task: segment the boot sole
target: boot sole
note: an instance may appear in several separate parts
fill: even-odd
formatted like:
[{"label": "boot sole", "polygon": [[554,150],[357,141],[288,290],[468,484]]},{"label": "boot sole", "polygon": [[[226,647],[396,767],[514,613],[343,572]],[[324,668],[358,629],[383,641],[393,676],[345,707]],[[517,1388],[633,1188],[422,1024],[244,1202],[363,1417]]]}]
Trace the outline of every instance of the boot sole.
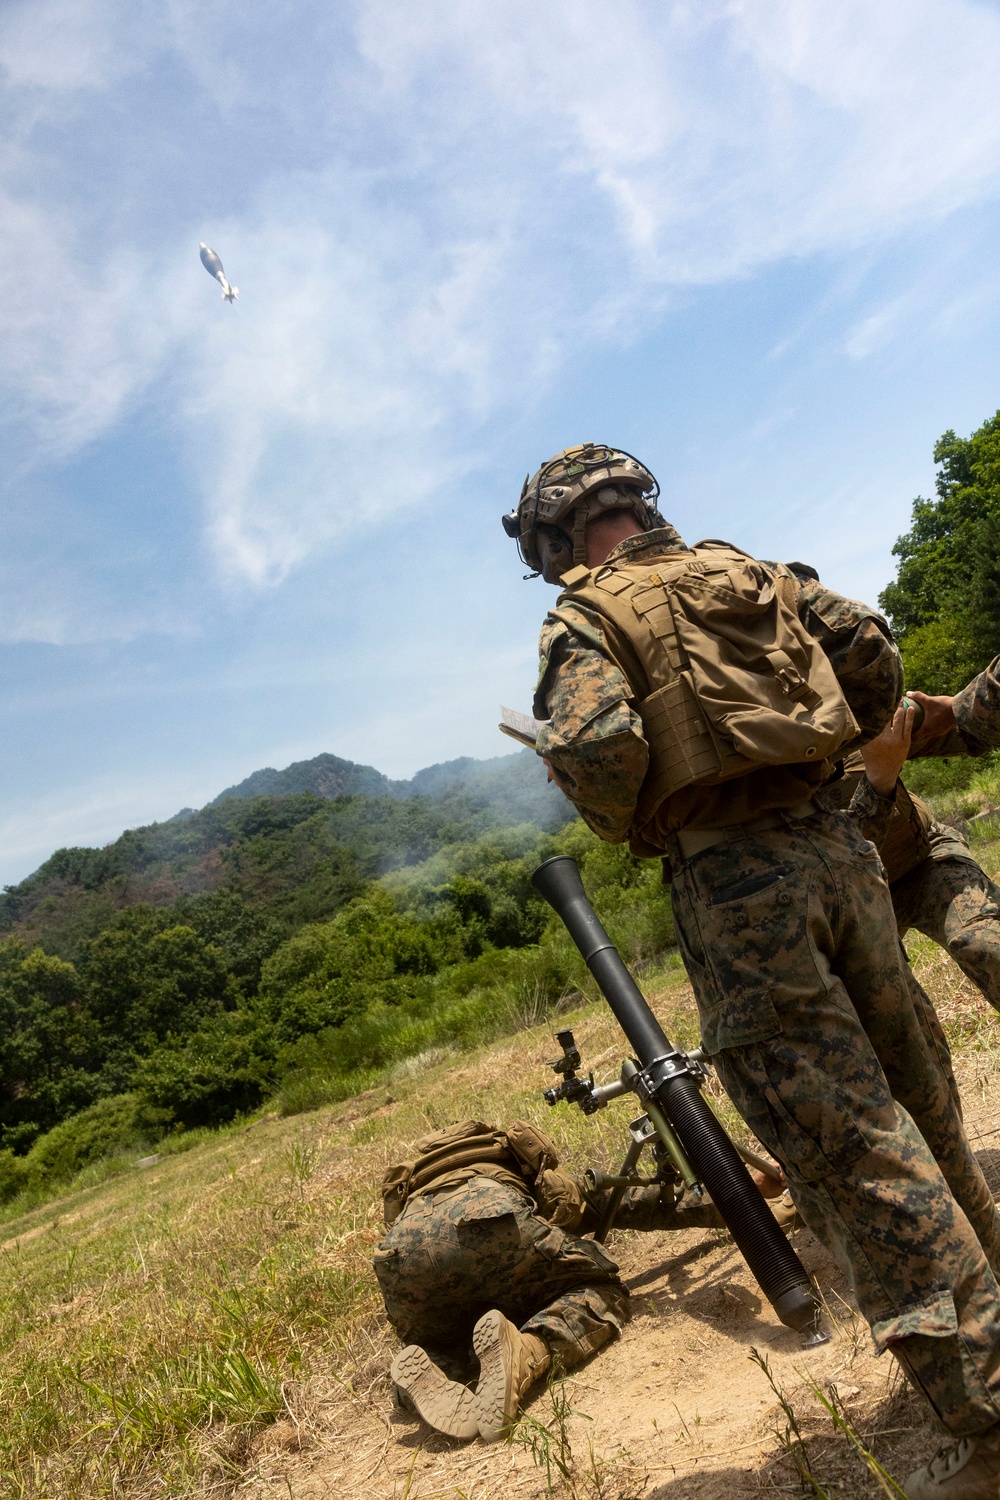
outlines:
[{"label": "boot sole", "polygon": [[514,1373],[515,1362],[510,1337],[510,1325],[500,1312],[492,1309],[478,1321],[473,1332],[473,1349],[480,1362],[480,1376],[474,1399],[475,1416],[479,1434],[487,1442],[498,1442],[517,1415]]},{"label": "boot sole", "polygon": [[449,1437],[465,1440],[477,1437],[479,1430],[474,1408],[475,1400],[473,1393],[466,1387],[447,1379],[420,1346],[411,1345],[399,1352],[392,1362],[391,1377],[398,1390],[404,1394],[422,1419],[435,1430]]}]

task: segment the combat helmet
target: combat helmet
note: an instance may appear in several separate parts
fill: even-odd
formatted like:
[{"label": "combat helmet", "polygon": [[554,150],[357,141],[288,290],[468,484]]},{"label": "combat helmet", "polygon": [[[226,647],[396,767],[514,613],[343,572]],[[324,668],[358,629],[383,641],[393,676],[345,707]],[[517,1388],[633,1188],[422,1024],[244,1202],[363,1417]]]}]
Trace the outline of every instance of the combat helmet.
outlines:
[{"label": "combat helmet", "polygon": [[[506,534],[517,541],[522,561],[553,584],[571,563],[567,532],[572,530],[572,561],[575,565],[586,561],[585,531],[588,520],[602,511],[630,509],[645,531],[666,524],[656,506],[660,487],[651,472],[627,452],[600,443],[585,443],[566,449],[544,463],[532,477],[526,477],[517,508],[501,518]],[[572,527],[559,525],[572,514]]]}]

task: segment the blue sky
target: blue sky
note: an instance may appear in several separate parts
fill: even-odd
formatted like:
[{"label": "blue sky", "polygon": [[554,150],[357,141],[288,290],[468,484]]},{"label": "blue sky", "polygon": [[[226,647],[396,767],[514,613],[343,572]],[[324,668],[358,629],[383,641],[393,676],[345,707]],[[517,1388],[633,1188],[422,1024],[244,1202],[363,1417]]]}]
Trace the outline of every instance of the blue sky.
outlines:
[{"label": "blue sky", "polygon": [[[967,433],[1000,406],[1000,4],[944,0],[872,7],[868,0],[619,0],[423,0],[205,6],[190,0],[8,0],[0,12],[0,381],[1,880],[19,880],[60,844],[94,844],[208,798],[254,769],[331,751],[401,777],[442,758],[503,753],[497,705],[528,707],[546,586],[528,582],[498,524],[529,469],[566,444],[595,437],[635,451],[661,478],[664,510],[689,539],[720,535],[762,555],[810,559],[835,588],[872,601],[892,574],[891,544],[933,478],[932,443],[946,427]],[[230,308],[198,262],[199,240],[215,247],[242,295]]]}]

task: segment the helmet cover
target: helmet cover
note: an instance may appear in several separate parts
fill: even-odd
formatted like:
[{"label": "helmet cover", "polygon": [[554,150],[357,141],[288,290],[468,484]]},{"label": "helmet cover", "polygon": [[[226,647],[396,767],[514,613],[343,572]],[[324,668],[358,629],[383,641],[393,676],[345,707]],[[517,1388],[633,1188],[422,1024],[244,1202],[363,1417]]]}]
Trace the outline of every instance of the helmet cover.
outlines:
[{"label": "helmet cover", "polygon": [[[571,562],[584,563],[586,556],[584,535],[587,521],[602,511],[631,510],[644,531],[666,523],[655,505],[660,491],[655,477],[636,459],[622,450],[593,442],[570,447],[546,462],[524,484],[517,510],[503,517],[504,531],[518,542],[520,554],[527,565],[554,583]],[[572,515],[572,528],[559,524]]]}]

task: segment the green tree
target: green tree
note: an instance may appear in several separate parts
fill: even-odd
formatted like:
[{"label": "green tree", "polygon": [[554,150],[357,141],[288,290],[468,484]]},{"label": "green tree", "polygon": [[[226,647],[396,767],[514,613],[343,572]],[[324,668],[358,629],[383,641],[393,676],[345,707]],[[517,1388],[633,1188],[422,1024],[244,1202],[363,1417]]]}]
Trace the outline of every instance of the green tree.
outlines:
[{"label": "green tree", "polygon": [[274,1071],[270,1037],[260,1029],[254,1017],[241,1010],[215,1013],[190,1035],[173,1037],[140,1061],[132,1077],[136,1095],[149,1116],[160,1112],[188,1128],[217,1125],[256,1107],[265,1096]]},{"label": "green tree", "polygon": [[109,1093],[128,1090],[135,1062],[171,1036],[183,1036],[195,1031],[207,1017],[235,1005],[239,993],[219,951],[187,926],[170,924],[170,917],[147,906],[136,906],[121,912],[110,927],[86,944],[81,963],[90,1009],[104,1032],[106,1051],[104,1069]]},{"label": "green tree", "polygon": [[262,965],[289,935],[286,928],[272,917],[266,907],[248,902],[235,890],[225,889],[184,898],[175,904],[169,915],[176,924],[191,927],[202,940],[218,951],[245,995],[253,995],[258,988]]},{"label": "green tree", "polygon": [[1000,651],[1000,558],[996,542],[1000,520],[1000,411],[965,440],[947,431],[934,447],[934,459],[939,468],[935,500],[914,500],[910,531],[898,538],[892,552],[900,559],[896,580],[880,595],[880,604],[890,617],[903,654],[908,685],[933,693],[957,691]]},{"label": "green tree", "polygon": [[289,1044],[303,1034],[339,1024],[376,1003],[399,1004],[424,988],[420,981],[438,970],[439,958],[425,926],[398,913],[389,895],[376,889],[366,896],[351,903],[329,923],[306,926],[285,944],[264,964],[258,1010],[272,1029],[275,1045]]},{"label": "green tree", "polygon": [[88,1009],[81,977],[72,965],[12,938],[0,943],[0,1126],[4,1145],[19,1150],[27,1149],[40,1131],[45,1131],[67,1115],[89,1106],[101,1090],[95,1072],[100,1056],[100,1029]]}]

